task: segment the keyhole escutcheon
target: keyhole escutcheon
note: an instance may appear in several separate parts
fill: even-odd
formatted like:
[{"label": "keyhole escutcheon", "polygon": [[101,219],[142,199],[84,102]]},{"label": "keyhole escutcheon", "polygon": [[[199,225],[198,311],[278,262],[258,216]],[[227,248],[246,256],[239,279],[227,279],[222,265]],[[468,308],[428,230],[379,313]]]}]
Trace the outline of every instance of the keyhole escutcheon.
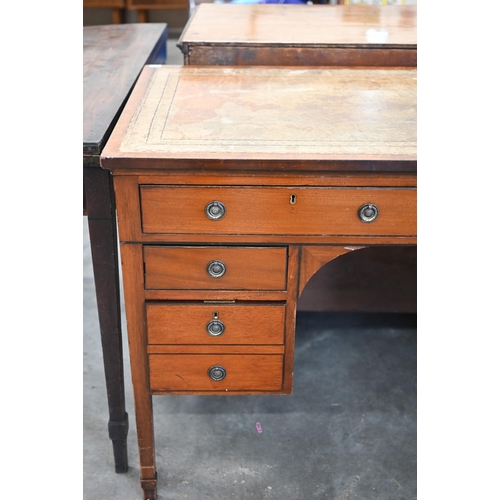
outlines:
[{"label": "keyhole escutcheon", "polygon": [[290,197],[290,204],[294,205],[296,203],[297,197],[295,194],[291,194]]}]

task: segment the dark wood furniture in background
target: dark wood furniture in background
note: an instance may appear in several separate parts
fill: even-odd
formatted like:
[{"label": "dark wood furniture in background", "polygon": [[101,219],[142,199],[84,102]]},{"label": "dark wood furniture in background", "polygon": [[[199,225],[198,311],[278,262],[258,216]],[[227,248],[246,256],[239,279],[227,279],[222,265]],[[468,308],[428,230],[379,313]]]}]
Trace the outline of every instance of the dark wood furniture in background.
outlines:
[{"label": "dark wood furniture in background", "polygon": [[370,246],[416,246],[416,69],[307,68],[249,68],[146,66],[101,156],[102,167],[112,170],[115,188],[140,461],[141,483],[145,499],[156,499],[157,484],[153,424],[152,394],[208,395],[288,394],[292,393],[296,305],[307,282],[325,263]]},{"label": "dark wood furniture in background", "polygon": [[[417,67],[417,6],[378,6],[356,5],[351,6],[241,5],[202,4],[197,7],[178,41],[186,65],[254,65],[285,66],[321,66],[358,65],[384,67],[394,66]],[[331,262],[312,279],[301,298],[299,310],[317,311],[417,313],[416,287],[417,265],[417,248],[372,247]]]},{"label": "dark wood furniture in background", "polygon": [[148,22],[148,11],[157,9],[160,10],[189,10],[189,0],[126,0],[128,10],[136,10],[138,15],[138,22],[143,23]]},{"label": "dark wood furniture in background", "polygon": [[166,59],[167,24],[119,25],[84,27],[83,32],[83,158],[84,214],[88,216],[89,231],[103,353],[109,412],[109,436],[112,441],[116,472],[127,472],[127,451],[128,416],[125,408],[120,308],[118,253],[114,193],[110,173],[100,167],[100,154],[144,65],[152,62],[163,63]]},{"label": "dark wood furniture in background", "polygon": [[112,19],[114,24],[119,24],[124,22],[125,11],[126,7],[126,0],[83,0],[83,8],[110,8],[112,11]]}]

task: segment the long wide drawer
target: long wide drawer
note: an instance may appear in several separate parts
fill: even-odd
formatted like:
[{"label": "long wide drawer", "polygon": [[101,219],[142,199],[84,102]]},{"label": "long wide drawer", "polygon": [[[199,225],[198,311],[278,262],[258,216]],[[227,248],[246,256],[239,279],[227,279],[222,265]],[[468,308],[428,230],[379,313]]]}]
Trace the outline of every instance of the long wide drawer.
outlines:
[{"label": "long wide drawer", "polygon": [[286,290],[287,247],[186,247],[164,246],[144,246],[145,278],[145,289],[180,289],[199,290],[203,289],[218,290]]},{"label": "long wide drawer", "polygon": [[285,304],[255,304],[247,305],[225,304],[198,304],[194,305],[180,304],[163,304],[147,303],[146,308],[148,339],[148,344],[203,344],[216,345],[227,344],[231,345],[258,344],[284,344]]},{"label": "long wide drawer", "polygon": [[243,354],[239,355],[229,354],[149,354],[150,374],[150,387],[152,392],[173,391],[273,391],[282,389],[283,373],[283,355],[273,355]]},{"label": "long wide drawer", "polygon": [[[157,233],[184,234],[188,233],[217,234],[240,234],[253,235],[264,234],[297,235],[416,236],[417,190],[412,188],[340,188],[296,187],[197,187],[141,185],[142,228],[144,233],[150,234]],[[376,217],[371,216],[362,220],[359,210],[368,205],[377,209]]]}]

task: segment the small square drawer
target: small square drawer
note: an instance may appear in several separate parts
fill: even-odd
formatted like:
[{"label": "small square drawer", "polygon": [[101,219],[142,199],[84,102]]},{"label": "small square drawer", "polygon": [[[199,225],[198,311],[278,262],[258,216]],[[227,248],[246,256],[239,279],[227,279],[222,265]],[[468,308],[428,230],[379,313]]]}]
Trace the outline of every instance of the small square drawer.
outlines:
[{"label": "small square drawer", "polygon": [[149,354],[150,372],[150,388],[152,392],[199,391],[277,391],[282,388],[283,374],[283,355],[237,354]]},{"label": "small square drawer", "polygon": [[159,289],[180,290],[282,290],[286,290],[287,258],[287,247],[185,247],[163,246],[144,246],[145,278],[145,288],[152,290]]},{"label": "small square drawer", "polygon": [[178,234],[194,233],[216,235],[340,235],[363,236],[416,236],[417,188],[269,187],[194,187],[141,185],[142,230],[147,234],[161,233]]},{"label": "small square drawer", "polygon": [[261,344],[283,344],[284,340],[285,310],[285,304],[253,304],[249,305],[223,304],[181,304],[147,303],[146,307],[148,338],[148,344],[179,344],[186,345],[191,344],[228,345]]}]

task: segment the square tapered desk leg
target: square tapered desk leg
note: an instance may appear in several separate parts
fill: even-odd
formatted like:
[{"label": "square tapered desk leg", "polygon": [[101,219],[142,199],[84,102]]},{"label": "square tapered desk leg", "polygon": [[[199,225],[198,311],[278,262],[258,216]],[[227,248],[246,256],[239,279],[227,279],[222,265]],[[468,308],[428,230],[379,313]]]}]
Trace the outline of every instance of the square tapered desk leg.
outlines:
[{"label": "square tapered desk leg", "polygon": [[112,441],[116,473],[126,473],[128,469],[127,447],[128,417],[125,406],[123,356],[123,350],[121,332],[120,300],[117,234],[114,195],[111,176],[109,172],[98,167],[84,167],[84,182],[86,211],[88,218],[90,241],[103,355],[109,412],[110,416],[108,426],[109,436]]}]

